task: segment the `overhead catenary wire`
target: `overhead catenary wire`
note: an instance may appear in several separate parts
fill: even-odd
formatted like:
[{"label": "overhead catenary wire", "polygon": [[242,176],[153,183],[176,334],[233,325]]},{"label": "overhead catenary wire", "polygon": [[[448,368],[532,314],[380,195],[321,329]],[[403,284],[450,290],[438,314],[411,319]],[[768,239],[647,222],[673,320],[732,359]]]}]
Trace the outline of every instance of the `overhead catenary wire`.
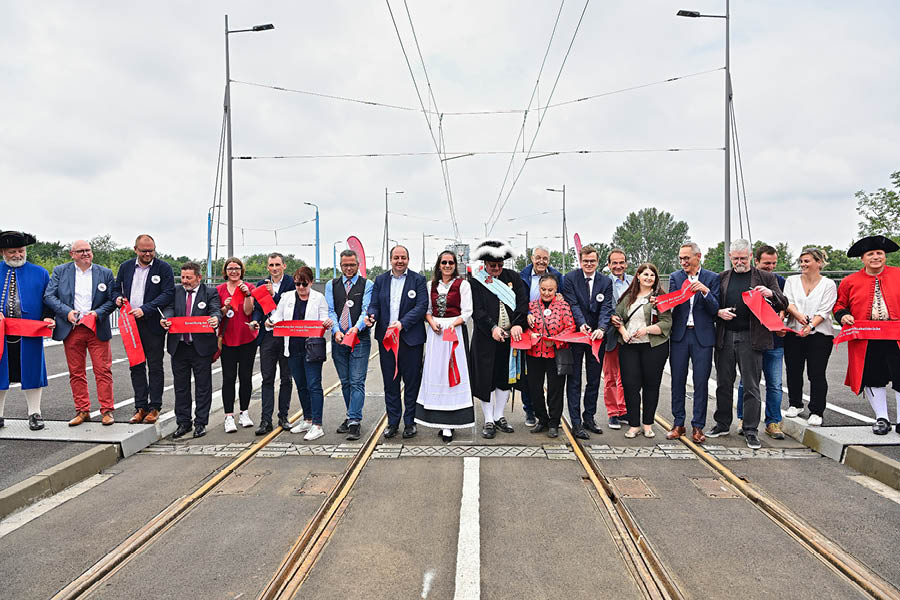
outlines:
[{"label": "overhead catenary wire", "polygon": [[[216,239],[214,260],[218,260],[218,250],[220,229],[219,224],[221,217],[221,211],[222,205],[221,200],[224,183],[224,179],[223,175],[224,167],[225,139],[227,118],[225,112],[223,112],[217,161],[213,197],[210,217],[216,221]],[[218,208],[218,216],[215,210]],[[210,239],[208,243],[212,243]]]},{"label": "overhead catenary wire", "polygon": [[[441,156],[442,153],[434,151],[420,151],[416,152],[381,152],[334,154],[261,155],[256,155],[235,157],[236,159],[247,160],[310,159],[342,159],[365,158],[388,158],[434,156]],[[723,146],[710,146],[708,147],[677,147],[653,148],[588,149],[582,149],[549,151],[533,150],[530,159],[534,159],[549,156],[580,154],[584,155],[597,154],[632,153],[692,152],[724,151]],[[490,151],[454,152],[443,153],[463,156],[476,156],[505,155],[519,153],[518,151]]]},{"label": "overhead catenary wire", "polygon": [[[744,212],[747,225],[747,232],[748,240],[752,243],[752,235],[750,227],[750,221],[748,204],[743,167],[741,156],[740,146],[738,134],[738,129],[736,124],[733,100],[730,105],[731,119],[736,160],[737,164],[736,171],[740,184],[741,193],[739,197],[743,197]],[[738,209],[740,215],[740,203]]]}]

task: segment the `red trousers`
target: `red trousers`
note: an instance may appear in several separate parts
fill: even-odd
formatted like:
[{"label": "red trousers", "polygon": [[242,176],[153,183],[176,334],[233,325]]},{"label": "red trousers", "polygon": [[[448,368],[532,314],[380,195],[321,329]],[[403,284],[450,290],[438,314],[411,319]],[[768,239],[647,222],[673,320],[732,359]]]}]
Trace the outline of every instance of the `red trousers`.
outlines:
[{"label": "red trousers", "polygon": [[603,365],[604,383],[604,392],[603,396],[608,416],[625,416],[627,412],[619,366],[618,351],[618,344],[615,349],[604,353]]},{"label": "red trousers", "polygon": [[91,405],[86,374],[86,365],[87,353],[90,353],[101,411],[105,412],[114,410],[113,385],[111,370],[111,350],[110,341],[99,341],[95,333],[85,326],[79,325],[74,327],[63,342],[70,378],[70,384],[76,410],[80,412],[90,412]]}]

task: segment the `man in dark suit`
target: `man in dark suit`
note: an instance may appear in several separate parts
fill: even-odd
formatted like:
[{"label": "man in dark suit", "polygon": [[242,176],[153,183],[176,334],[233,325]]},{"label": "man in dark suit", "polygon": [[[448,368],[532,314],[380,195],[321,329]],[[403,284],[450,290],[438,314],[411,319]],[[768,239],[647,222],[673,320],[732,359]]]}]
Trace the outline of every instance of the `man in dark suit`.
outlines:
[{"label": "man in dark suit", "polygon": [[748,240],[738,239],[731,243],[729,255],[733,268],[720,273],[721,287],[721,307],[717,313],[716,347],[715,354],[717,382],[716,396],[715,425],[705,433],[708,438],[729,435],[733,412],[734,392],[733,388],[738,368],[743,381],[744,393],[742,430],[747,446],[753,450],[761,447],[758,436],[761,407],[759,384],[762,372],[763,352],[773,348],[773,335],[747,307],[743,298],[743,292],[753,290],[761,294],[776,312],[786,310],[788,302],[781,290],[774,274],[751,266],[751,247]]},{"label": "man in dark suit", "polygon": [[[383,379],[388,424],[384,434],[387,439],[396,436],[402,415],[404,423],[403,438],[410,438],[417,434],[414,421],[416,401],[421,381],[425,338],[424,318],[428,305],[426,281],[424,276],[408,269],[409,253],[404,246],[398,245],[390,250],[391,271],[380,275],[375,279],[366,324],[370,327],[375,326],[375,337],[379,344],[379,355]],[[393,353],[385,348],[384,339],[388,328],[397,328],[399,332],[399,345],[396,363]],[[401,404],[400,383],[401,377],[404,385],[404,398]],[[396,368],[398,376],[394,376]]]},{"label": "man in dark suit", "polygon": [[[262,377],[261,392],[261,414],[260,423],[255,435],[263,435],[273,430],[272,419],[275,399],[274,388],[276,367],[278,367],[280,379],[278,399],[278,425],[284,429],[291,429],[288,417],[292,392],[292,382],[288,359],[284,354],[284,338],[275,337],[271,331],[267,331],[265,327],[259,328],[267,316],[258,302],[254,300],[254,310],[251,323],[259,330],[258,340],[259,344],[260,369]],[[266,287],[277,306],[283,294],[292,292],[296,290],[293,277],[284,275],[285,265],[283,254],[274,252],[268,255],[267,266],[270,278],[258,281],[256,287]]]},{"label": "man in dark suit", "polygon": [[114,276],[109,268],[92,264],[93,253],[90,244],[82,239],[72,243],[69,254],[74,261],[55,267],[44,295],[44,303],[55,315],[56,326],[53,331],[53,339],[63,342],[76,414],[68,425],[76,426],[90,420],[90,398],[86,375],[86,354],[90,352],[103,425],[112,425],[114,406],[110,340],[112,335],[108,317],[114,309]]},{"label": "man in dark suit", "polygon": [[[524,268],[520,273],[522,280],[529,292],[529,302],[538,299],[540,295],[539,284],[540,277],[549,273],[557,279],[558,290],[562,290],[562,274],[550,265],[550,250],[543,246],[537,246],[532,249],[531,263]],[[524,387],[521,391],[523,409],[526,415],[525,426],[532,427],[536,424],[535,415],[527,392]]]},{"label": "man in dark suit", "polygon": [[174,276],[171,266],[163,260],[155,260],[156,248],[154,239],[145,233],[137,237],[134,248],[137,259],[130,259],[119,266],[116,281],[116,305],[121,306],[126,299],[131,303],[131,313],[135,318],[146,361],[131,368],[131,378],[135,396],[135,412],[129,423],[156,423],[161,409],[164,377],[163,358],[166,333],[160,324],[159,310],[171,303],[174,293]]},{"label": "man in dark suit", "polygon": [[[589,334],[592,339],[602,339],[609,326],[614,307],[612,303],[613,294],[612,283],[609,278],[598,272],[599,258],[597,250],[591,245],[582,246],[580,256],[581,268],[565,275],[563,285],[563,296],[571,307],[576,326],[580,332]],[[585,429],[598,434],[602,433],[595,420],[603,363],[595,359],[589,346],[584,344],[571,344],[574,361],[573,373],[567,377],[567,401],[573,434],[580,439],[590,439]],[[583,398],[584,402],[583,413],[581,409],[581,371],[585,363],[586,379]]]},{"label": "man in dark suit", "polygon": [[686,242],[679,248],[679,259],[682,269],[669,275],[669,292],[680,290],[686,280],[691,280],[690,288],[694,293],[690,300],[672,309],[671,349],[670,354],[672,411],[674,418],[673,429],[667,433],[667,439],[674,440],[685,434],[685,404],[687,375],[690,361],[693,369],[693,391],[692,438],[695,443],[703,443],[706,439],[702,429],[706,425],[708,380],[710,376],[715,338],[715,317],[719,307],[719,295],[720,285],[718,273],[700,268],[702,255],[699,245],[693,242]]},{"label": "man in dark suit", "polygon": [[[185,334],[169,333],[167,337],[167,350],[170,355],[174,382],[176,423],[177,427],[172,437],[177,439],[187,434],[192,428],[191,409],[192,399],[190,385],[193,372],[196,401],[193,438],[205,436],[211,404],[212,392],[212,358],[217,350],[216,333],[201,333]],[[216,289],[202,283],[201,266],[194,262],[187,262],[181,266],[181,284],[174,289],[172,302],[163,309],[163,313],[167,318],[189,316],[208,316],[211,326],[216,327],[221,317],[221,302]],[[167,331],[172,322],[162,318],[158,324]]]}]

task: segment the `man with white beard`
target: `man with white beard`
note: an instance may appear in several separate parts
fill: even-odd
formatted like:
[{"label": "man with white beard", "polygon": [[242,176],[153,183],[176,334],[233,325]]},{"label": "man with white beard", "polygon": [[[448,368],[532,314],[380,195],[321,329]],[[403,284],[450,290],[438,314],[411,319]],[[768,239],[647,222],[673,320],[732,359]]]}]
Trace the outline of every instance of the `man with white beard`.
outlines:
[{"label": "man with white beard", "polygon": [[[36,243],[34,235],[17,231],[2,231],[0,235],[0,250],[4,259],[0,266],[0,310],[4,318],[12,318],[38,320],[43,319],[52,328],[55,324],[43,304],[43,295],[49,281],[49,273],[44,268],[26,261],[26,246]],[[0,428],[4,425],[3,417],[6,397],[11,383],[20,383],[26,398],[29,426],[32,431],[45,428],[40,412],[42,389],[48,385],[43,347],[43,338],[4,335],[2,340],[3,352],[0,362]]]}]

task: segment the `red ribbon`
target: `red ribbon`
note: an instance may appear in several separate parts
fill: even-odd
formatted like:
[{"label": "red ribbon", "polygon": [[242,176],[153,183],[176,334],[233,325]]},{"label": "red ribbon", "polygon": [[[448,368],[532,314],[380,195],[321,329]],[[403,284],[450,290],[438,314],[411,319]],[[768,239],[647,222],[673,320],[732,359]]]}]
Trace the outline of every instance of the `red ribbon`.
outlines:
[{"label": "red ribbon", "polygon": [[241,305],[244,299],[244,295],[239,287],[237,287],[234,292],[231,298],[231,302],[229,308],[236,311],[236,310],[243,309]]},{"label": "red ribbon", "polygon": [[398,372],[398,360],[399,338],[400,332],[398,328],[394,327],[387,328],[382,344],[386,350],[393,352],[395,360],[395,372],[393,378],[396,379]]},{"label": "red ribbon", "polygon": [[49,337],[53,335],[48,323],[41,320],[37,320],[13,318],[2,318],[5,325],[5,335],[27,337]]},{"label": "red ribbon", "polygon": [[448,342],[452,343],[450,359],[449,360],[448,374],[449,386],[453,387],[461,383],[461,377],[455,355],[455,352],[459,344],[459,340],[454,328],[449,328],[443,329],[442,340]]},{"label": "red ribbon", "polygon": [[799,331],[786,327],[781,318],[774,310],[761,293],[753,289],[741,293],[745,304],[761,323],[770,331],[775,332],[779,332],[783,331],[788,332],[799,333]]},{"label": "red ribbon", "polygon": [[359,343],[358,336],[357,332],[352,330],[345,333],[342,339],[341,345],[350,346],[351,350]]},{"label": "red ribbon", "polygon": [[[259,303],[265,314],[269,314],[276,309],[276,305],[272,296],[264,284],[253,289],[251,293],[252,297]],[[234,304],[234,298],[231,303]]]},{"label": "red ribbon", "polygon": [[214,333],[214,329],[209,323],[210,316],[199,316],[195,317],[191,317],[168,317],[167,319],[171,324],[169,328],[169,333],[178,334],[207,333]]},{"label": "red ribbon", "polygon": [[524,330],[519,341],[511,340],[510,344],[512,349],[523,350],[527,351],[532,348],[535,343],[535,339],[531,330]]},{"label": "red ribbon", "polygon": [[129,313],[132,309],[129,301],[125,300],[122,306],[119,310],[119,325],[120,335],[131,367],[135,366],[142,363],[146,360],[140,337],[138,331],[135,317]]},{"label": "red ribbon", "polygon": [[568,343],[577,343],[590,345],[592,354],[597,361],[600,362],[599,352],[603,347],[605,342],[605,338],[596,339],[592,339],[590,334],[576,331],[546,338],[553,341]]},{"label": "red ribbon", "polygon": [[687,278],[679,290],[658,296],[656,307],[659,312],[664,312],[689,300],[695,293],[687,289],[693,284]]},{"label": "red ribbon", "polygon": [[273,329],[273,335],[277,337],[323,337],[326,330],[321,320],[289,320],[276,323]]},{"label": "red ribbon", "polygon": [[836,335],[833,342],[836,345],[846,341],[862,339],[863,340],[900,340],[900,321],[870,321],[858,320],[852,325],[844,327],[840,334]]},{"label": "red ribbon", "polygon": [[96,333],[96,315],[93,313],[88,313],[83,315],[81,319],[77,322],[77,325],[84,325],[93,332]]}]

